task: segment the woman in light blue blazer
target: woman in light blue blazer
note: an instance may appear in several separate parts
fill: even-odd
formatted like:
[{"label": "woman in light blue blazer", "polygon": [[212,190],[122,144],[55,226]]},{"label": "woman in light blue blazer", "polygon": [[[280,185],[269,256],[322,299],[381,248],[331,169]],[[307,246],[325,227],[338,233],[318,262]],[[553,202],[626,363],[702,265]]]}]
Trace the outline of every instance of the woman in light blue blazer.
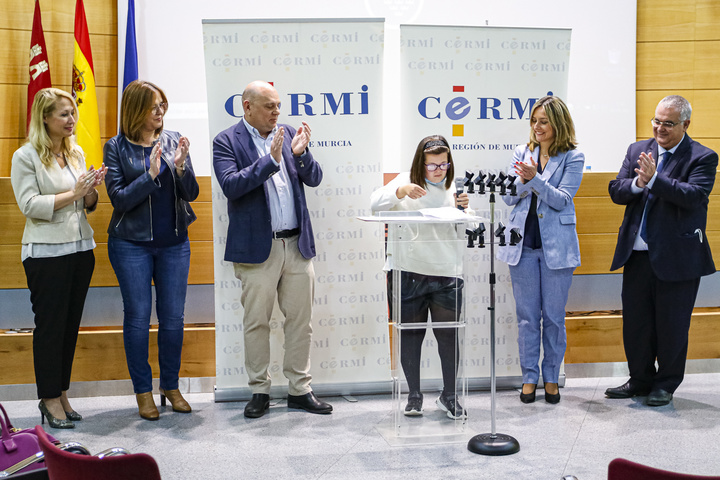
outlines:
[{"label": "woman in light blue blazer", "polygon": [[573,199],[581,183],[585,156],[576,149],[574,124],[567,107],[559,97],[547,96],[536,101],[530,116],[530,142],[515,149],[511,169],[519,178],[517,196],[502,196],[503,200],[510,206],[514,206],[510,214],[508,230],[517,228],[524,237],[518,245],[499,248],[497,258],[509,265],[516,307],[519,353],[523,377],[523,387],[520,398],[523,403],[533,403],[540,372],[539,365],[541,340],[543,349],[542,376],[545,387],[545,401],[556,405],[560,400],[558,385],[559,372],[566,348],[565,309],[574,269],[581,264]]}]

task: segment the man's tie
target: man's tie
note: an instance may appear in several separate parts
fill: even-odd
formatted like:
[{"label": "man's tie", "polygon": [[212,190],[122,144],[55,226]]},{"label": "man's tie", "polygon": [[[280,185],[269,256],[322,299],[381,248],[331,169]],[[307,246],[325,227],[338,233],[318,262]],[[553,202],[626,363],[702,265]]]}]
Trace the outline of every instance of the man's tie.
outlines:
[{"label": "man's tie", "polygon": [[[654,195],[649,192],[647,198],[641,224],[641,237],[647,244],[647,217],[648,213],[652,206],[654,202]],[[670,158],[672,154],[670,151],[666,151],[663,155],[663,159],[658,163],[657,170],[658,175],[665,166]]]}]

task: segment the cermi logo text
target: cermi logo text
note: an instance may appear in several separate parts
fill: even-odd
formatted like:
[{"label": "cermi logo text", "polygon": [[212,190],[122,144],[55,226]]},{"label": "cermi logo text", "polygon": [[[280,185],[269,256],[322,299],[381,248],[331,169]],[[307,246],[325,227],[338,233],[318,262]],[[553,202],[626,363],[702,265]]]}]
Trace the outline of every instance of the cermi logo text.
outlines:
[{"label": "cermi logo text", "polygon": [[[429,120],[446,118],[452,121],[452,137],[462,137],[465,133],[465,123],[469,120],[510,120],[529,119],[529,114],[538,98],[528,98],[510,97],[503,99],[492,97],[476,97],[471,100],[464,96],[453,94],[465,93],[465,86],[455,85],[452,89],[453,97],[445,102],[441,97],[429,96],[422,99],[418,104],[418,111],[421,116]],[[546,95],[552,95],[551,91]]]}]

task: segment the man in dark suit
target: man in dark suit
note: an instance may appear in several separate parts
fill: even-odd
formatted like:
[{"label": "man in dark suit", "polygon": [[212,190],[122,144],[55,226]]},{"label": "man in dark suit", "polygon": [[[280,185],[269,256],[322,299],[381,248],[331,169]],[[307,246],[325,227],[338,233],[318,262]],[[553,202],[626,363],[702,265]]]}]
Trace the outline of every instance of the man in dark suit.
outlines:
[{"label": "man in dark suit", "polygon": [[322,180],[322,170],[307,148],[311,132],[306,122],[296,131],[288,125],[277,125],[280,101],[277,90],[269,83],[257,81],[248,85],[242,95],[244,116],[240,122],[218,134],[213,141],[213,164],[216,177],[228,201],[229,225],[224,259],[234,264],[235,276],[242,281],[241,302],[244,308],[244,332],[245,366],[253,396],[243,412],[246,417],[255,418],[263,416],[269,407],[271,381],[268,370],[270,360],[269,325],[276,296],[285,320],[283,328],[285,334],[283,372],[288,379],[288,407],[303,409],[312,413],[331,413],[332,406],[318,399],[310,389],[309,358],[312,331],[311,320],[315,276],[311,258],[315,256],[314,239],[303,186],[316,187]]},{"label": "man in dark suit", "polygon": [[715,273],[715,268],[705,233],[709,195],[713,187],[718,163],[718,154],[693,140],[686,133],[691,118],[691,105],[682,97],[674,95],[660,100],[652,120],[654,139],[637,142],[630,146],[618,175],[608,186],[612,201],[626,206],[611,270],[624,267],[622,292],[623,312],[623,338],[630,376],[629,382],[605,392],[609,398],[627,398],[647,395],[647,405],[654,406],[667,405],[683,379],[688,345],[688,331],[701,276]]}]

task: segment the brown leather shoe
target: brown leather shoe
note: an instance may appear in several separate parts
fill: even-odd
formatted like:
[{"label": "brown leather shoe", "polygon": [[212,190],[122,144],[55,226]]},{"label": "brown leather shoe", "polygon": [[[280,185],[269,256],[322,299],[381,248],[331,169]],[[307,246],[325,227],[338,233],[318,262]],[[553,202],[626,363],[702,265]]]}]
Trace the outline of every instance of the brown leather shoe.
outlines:
[{"label": "brown leather shoe", "polygon": [[144,419],[154,421],[159,419],[159,413],[156,406],[154,402],[153,396],[151,391],[143,393],[139,394],[136,394],[136,399],[138,404],[139,410],[139,415]]},{"label": "brown leather shoe", "polygon": [[170,390],[166,390],[160,389],[161,399],[161,406],[166,406],[166,398],[170,401],[173,411],[183,413],[189,413],[193,410],[183,397],[178,389]]}]

